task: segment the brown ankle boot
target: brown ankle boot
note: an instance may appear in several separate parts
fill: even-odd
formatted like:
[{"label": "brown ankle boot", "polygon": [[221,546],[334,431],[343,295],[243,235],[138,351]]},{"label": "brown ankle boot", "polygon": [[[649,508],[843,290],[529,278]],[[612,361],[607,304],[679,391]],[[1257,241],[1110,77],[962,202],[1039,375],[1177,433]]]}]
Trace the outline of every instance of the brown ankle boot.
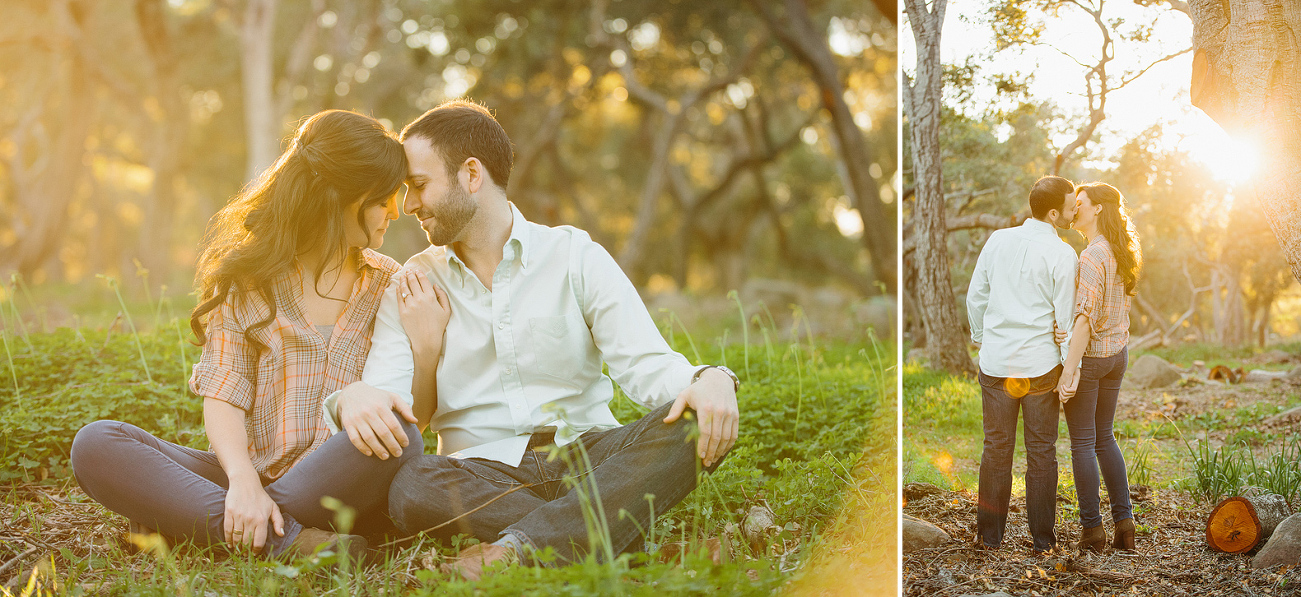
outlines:
[{"label": "brown ankle boot", "polygon": [[1115,536],[1112,544],[1113,548],[1122,550],[1131,551],[1135,551],[1135,526],[1132,518],[1126,518],[1115,523]]},{"label": "brown ankle boot", "polygon": [[322,550],[331,550],[337,553],[346,553],[352,562],[358,562],[365,553],[367,546],[367,542],[364,537],[353,535],[342,535],[327,531],[308,527],[304,527],[285,551],[284,555],[295,556],[310,556]]},{"label": "brown ankle boot", "polygon": [[1097,552],[1101,552],[1105,549],[1107,538],[1103,526],[1100,525],[1096,527],[1083,529],[1081,539],[1077,546],[1081,551],[1090,550]]}]

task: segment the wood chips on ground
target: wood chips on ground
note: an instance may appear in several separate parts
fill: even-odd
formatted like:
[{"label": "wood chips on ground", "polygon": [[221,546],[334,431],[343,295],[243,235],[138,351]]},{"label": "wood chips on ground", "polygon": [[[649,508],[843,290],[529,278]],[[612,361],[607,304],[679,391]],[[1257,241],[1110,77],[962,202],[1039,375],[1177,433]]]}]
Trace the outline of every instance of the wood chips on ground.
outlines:
[{"label": "wood chips on ground", "polygon": [[[1301,596],[1301,569],[1292,566],[1258,571],[1249,567],[1249,554],[1231,555],[1210,551],[1205,542],[1205,519],[1211,508],[1183,493],[1171,490],[1148,491],[1137,487],[1134,503],[1139,530],[1136,553],[1111,550],[1101,554],[1083,554],[1073,549],[1059,549],[1047,556],[1032,553],[1022,498],[1014,497],[1003,544],[999,550],[975,549],[976,495],[968,491],[942,491],[907,502],[903,512],[941,527],[955,540],[947,545],[913,552],[904,557],[904,594],[908,596],[955,597],[1004,591],[1015,596],[1050,596],[1095,597],[1117,595],[1188,596]],[[1067,496],[1059,495],[1056,533],[1060,547],[1079,540],[1080,526]],[[1108,539],[1112,538],[1112,526],[1107,522]]]}]

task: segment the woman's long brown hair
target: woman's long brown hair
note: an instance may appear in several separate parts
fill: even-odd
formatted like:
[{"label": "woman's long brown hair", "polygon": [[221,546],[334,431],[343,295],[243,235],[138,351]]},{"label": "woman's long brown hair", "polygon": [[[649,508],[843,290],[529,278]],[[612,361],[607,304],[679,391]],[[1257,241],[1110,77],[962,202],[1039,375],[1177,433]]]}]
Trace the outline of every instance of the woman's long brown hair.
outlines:
[{"label": "woman's long brown hair", "polygon": [[1122,195],[1119,190],[1105,183],[1095,182],[1077,186],[1077,192],[1084,191],[1092,202],[1102,206],[1098,216],[1098,230],[1110,245],[1117,262],[1117,272],[1120,276],[1129,295],[1136,295],[1136,286],[1141,272],[1142,260],[1140,240],[1133,227],[1131,217]]},{"label": "woman's long brown hair", "polygon": [[251,334],[275,321],[277,309],[272,291],[277,279],[293,270],[298,255],[321,249],[326,256],[316,270],[318,280],[325,270],[341,267],[358,256],[346,243],[344,218],[354,217],[370,237],[363,220],[365,208],[388,201],[407,176],[407,163],[401,143],[380,122],[367,116],[342,110],[329,110],[315,114],[302,123],[289,146],[276,162],[212,218],[203,243],[195,280],[199,301],[189,320],[200,345],[207,342],[204,317],[226,301],[232,290],[238,298],[251,291],[260,294],[270,311],[265,318],[248,327],[244,336],[257,347],[261,344]]}]

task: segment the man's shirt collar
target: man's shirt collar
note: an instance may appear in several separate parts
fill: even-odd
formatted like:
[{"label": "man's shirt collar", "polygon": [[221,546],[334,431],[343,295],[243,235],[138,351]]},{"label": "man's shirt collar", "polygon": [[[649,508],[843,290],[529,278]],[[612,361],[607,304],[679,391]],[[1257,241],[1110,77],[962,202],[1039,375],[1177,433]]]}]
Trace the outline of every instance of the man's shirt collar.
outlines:
[{"label": "man's shirt collar", "polygon": [[1055,226],[1049,223],[1030,216],[1021,225],[1029,230],[1049,232],[1055,235],[1057,234]]},{"label": "man's shirt collar", "polygon": [[[503,260],[519,257],[522,269],[527,269],[529,264],[529,258],[532,242],[532,236],[529,223],[522,214],[512,202],[508,202],[512,215],[512,225],[510,234],[503,249]],[[457,265],[462,273],[467,272],[468,268],[449,244],[444,247],[444,256],[449,267],[453,264]]]}]

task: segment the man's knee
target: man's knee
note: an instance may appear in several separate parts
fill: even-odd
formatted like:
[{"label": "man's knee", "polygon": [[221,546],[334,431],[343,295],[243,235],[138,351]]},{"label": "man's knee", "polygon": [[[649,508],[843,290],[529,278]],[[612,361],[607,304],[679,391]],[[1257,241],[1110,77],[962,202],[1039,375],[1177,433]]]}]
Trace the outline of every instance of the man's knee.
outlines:
[{"label": "man's knee", "polygon": [[389,489],[389,514],[400,531],[410,534],[422,529],[413,527],[430,518],[439,516],[442,508],[446,503],[446,496],[437,495],[446,480],[439,480],[441,469],[448,465],[446,457],[419,454],[406,460],[395,475]]}]

